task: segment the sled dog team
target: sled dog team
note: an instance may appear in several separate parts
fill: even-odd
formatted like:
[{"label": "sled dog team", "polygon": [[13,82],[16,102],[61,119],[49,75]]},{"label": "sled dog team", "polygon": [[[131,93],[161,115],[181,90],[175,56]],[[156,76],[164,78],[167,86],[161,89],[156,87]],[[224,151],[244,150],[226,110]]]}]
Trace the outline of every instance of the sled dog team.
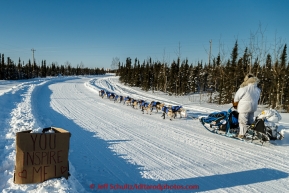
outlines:
[{"label": "sled dog team", "polygon": [[[274,116],[276,117],[270,126],[268,125],[266,126],[264,122],[265,118],[257,119],[254,123],[254,113],[256,112],[261,91],[258,87],[259,79],[251,73],[248,73],[245,77],[243,82],[238,89],[234,96],[232,103],[233,103],[233,107],[237,112],[235,116],[236,124],[231,124],[234,117],[230,115],[234,115],[233,111],[230,109],[229,117],[225,111],[226,116],[222,116],[221,118],[229,119],[221,121],[220,117],[214,121],[214,118],[216,118],[214,113],[210,114],[207,118],[201,118],[203,125],[206,123],[210,123],[210,127],[215,126],[221,127],[224,122],[223,128],[225,125],[227,134],[230,134],[230,129],[238,128],[235,137],[240,139],[247,138],[249,130],[257,131],[257,133],[261,133],[261,137],[259,137],[263,142],[263,135],[267,136],[267,140],[277,138],[277,128],[275,124],[274,126],[274,121],[282,120],[280,116]],[[164,120],[166,115],[172,120],[172,118],[176,118],[177,114],[180,114],[181,119],[183,114],[186,118],[186,110],[181,106],[167,106],[163,103],[153,101],[149,103],[145,101],[141,100],[136,100],[128,96],[126,97],[119,96],[112,93],[102,90],[98,92],[102,98],[105,96],[111,100],[120,102],[124,101],[123,104],[131,105],[134,109],[139,107],[144,114],[144,111],[152,113],[153,109],[160,110],[163,112],[162,116]],[[268,115],[264,111],[264,116],[268,118]],[[270,114],[276,115],[276,112]],[[230,124],[226,124],[228,120]],[[282,136],[280,132],[278,136]],[[252,139],[254,138],[254,131]]]},{"label": "sled dog team", "polygon": [[114,101],[115,102],[126,104],[128,106],[130,106],[135,109],[141,109],[144,115],[145,110],[147,112],[146,113],[151,115],[153,110],[155,109],[158,114],[158,111],[162,111],[162,116],[164,120],[166,115],[170,118],[171,121],[174,117],[175,119],[179,113],[180,118],[184,117],[188,117],[185,109],[181,106],[175,106],[169,105],[167,106],[163,103],[157,101],[153,101],[149,102],[139,99],[134,99],[128,96],[126,97],[121,96],[107,91],[101,90],[99,92],[99,96],[103,98],[107,98]]}]

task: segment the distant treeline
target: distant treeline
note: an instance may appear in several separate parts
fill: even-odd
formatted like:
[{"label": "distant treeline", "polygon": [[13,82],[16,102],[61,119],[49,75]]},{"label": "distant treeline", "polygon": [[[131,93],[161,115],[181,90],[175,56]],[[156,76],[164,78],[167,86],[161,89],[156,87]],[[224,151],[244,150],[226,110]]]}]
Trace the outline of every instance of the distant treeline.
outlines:
[{"label": "distant treeline", "polygon": [[210,102],[220,104],[230,104],[235,93],[244,79],[245,75],[251,72],[261,80],[258,85],[261,90],[261,95],[259,104],[267,105],[268,107],[285,110],[289,113],[289,64],[287,61],[287,45],[283,44],[278,52],[274,52],[274,60],[269,52],[261,58],[261,54],[255,55],[250,54],[247,48],[245,49],[243,55],[239,56],[238,51],[238,42],[236,42],[229,59],[222,59],[221,54],[214,58],[212,58],[208,64],[201,62],[197,62],[197,64],[189,64],[187,59],[182,61],[179,58],[169,64],[165,62],[155,61],[148,59],[141,64],[137,57],[133,62],[131,58],[127,58],[125,64],[120,64],[117,73],[120,77],[120,81],[127,85],[138,87],[146,91],[162,91],[172,95],[188,95],[196,93],[206,93],[210,95]]},{"label": "distant treeline", "polygon": [[71,66],[67,61],[67,65],[58,65],[54,63],[50,64],[52,65],[47,65],[45,60],[42,60],[41,65],[41,66],[38,65],[34,62],[33,64],[29,59],[28,63],[24,64],[24,62],[21,62],[20,57],[17,64],[8,57],[6,61],[5,62],[4,54],[0,54],[0,80],[10,80],[29,79],[37,77],[56,76],[63,75],[61,76],[80,75],[101,75],[106,73],[104,69],[94,68],[95,69],[88,68],[84,68],[83,65],[77,65],[77,67],[76,68]]}]

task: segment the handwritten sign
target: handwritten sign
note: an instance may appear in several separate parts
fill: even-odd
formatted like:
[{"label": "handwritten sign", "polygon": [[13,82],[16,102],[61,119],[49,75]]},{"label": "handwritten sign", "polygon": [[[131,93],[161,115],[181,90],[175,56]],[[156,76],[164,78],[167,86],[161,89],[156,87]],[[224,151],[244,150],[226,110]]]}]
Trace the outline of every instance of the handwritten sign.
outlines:
[{"label": "handwritten sign", "polygon": [[63,177],[68,178],[68,158],[69,142],[71,134],[67,131],[63,129],[59,128],[51,128],[55,133],[30,133],[32,130],[21,132],[16,133],[16,163],[14,177],[14,181],[16,184],[39,183],[52,178]]}]

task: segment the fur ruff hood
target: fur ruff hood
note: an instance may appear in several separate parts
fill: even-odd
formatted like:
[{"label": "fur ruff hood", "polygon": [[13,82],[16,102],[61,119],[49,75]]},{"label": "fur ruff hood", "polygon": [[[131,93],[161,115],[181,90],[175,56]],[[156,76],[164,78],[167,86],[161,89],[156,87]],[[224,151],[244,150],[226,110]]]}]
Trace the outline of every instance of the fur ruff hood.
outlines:
[{"label": "fur ruff hood", "polygon": [[259,83],[259,79],[252,74],[247,74],[244,79],[244,81],[240,86],[240,88],[247,86],[250,84],[258,84]]}]

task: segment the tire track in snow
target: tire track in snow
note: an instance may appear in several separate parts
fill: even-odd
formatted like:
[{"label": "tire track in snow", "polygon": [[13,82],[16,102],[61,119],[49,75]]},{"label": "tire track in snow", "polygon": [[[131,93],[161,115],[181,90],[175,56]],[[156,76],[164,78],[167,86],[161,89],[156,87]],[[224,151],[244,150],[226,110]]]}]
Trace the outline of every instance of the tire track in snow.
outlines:
[{"label": "tire track in snow", "polygon": [[[179,158],[179,161],[185,163],[179,164],[181,165],[176,166],[176,168],[183,165],[186,165],[186,161],[184,161],[181,159],[180,158],[185,156],[183,155],[185,154],[179,154],[175,153],[180,151],[179,150],[174,148],[174,154],[169,155],[176,158]],[[158,145],[157,151],[156,153],[160,154],[162,149],[165,150],[167,150],[167,148],[165,148],[165,146]],[[224,162],[218,162],[218,159],[211,164],[215,164],[216,166],[221,164]],[[172,172],[173,176],[177,177],[183,175],[177,174],[180,172]],[[163,173],[159,173],[158,175],[151,175],[154,177],[158,177],[162,176],[163,178]],[[200,156],[198,155],[201,159],[205,161],[206,159],[208,162],[208,159],[207,157]],[[203,176],[201,175],[205,173],[208,171],[201,171],[197,174],[201,174],[198,176]],[[217,149],[212,149],[211,153],[212,152],[216,152],[219,150]],[[197,167],[203,168],[204,166],[205,165],[200,165]],[[239,163],[235,161],[234,161],[236,166]],[[226,166],[221,166],[228,169],[228,166],[224,165]],[[221,185],[222,185],[222,182],[221,181],[217,182]],[[223,181],[224,186],[226,183],[226,181]],[[141,149],[137,150],[140,151],[144,151]],[[155,153],[156,152],[151,152],[151,154]],[[236,170],[236,168],[234,165],[234,169]],[[171,170],[174,170],[174,168],[171,168]],[[183,151],[181,152],[185,152],[187,151]],[[166,163],[162,163],[162,165],[164,164]],[[261,167],[259,166],[257,165],[257,167]],[[149,143],[150,145],[150,142],[146,142]],[[209,146],[212,145],[211,143]],[[206,143],[206,141],[203,142]],[[215,154],[216,156],[218,155],[216,154]],[[225,159],[225,157],[222,158]],[[211,160],[209,160],[209,161],[213,161]],[[177,168],[176,171],[178,171]],[[215,145],[214,143],[213,145]],[[135,145],[134,147],[136,147]]]}]

